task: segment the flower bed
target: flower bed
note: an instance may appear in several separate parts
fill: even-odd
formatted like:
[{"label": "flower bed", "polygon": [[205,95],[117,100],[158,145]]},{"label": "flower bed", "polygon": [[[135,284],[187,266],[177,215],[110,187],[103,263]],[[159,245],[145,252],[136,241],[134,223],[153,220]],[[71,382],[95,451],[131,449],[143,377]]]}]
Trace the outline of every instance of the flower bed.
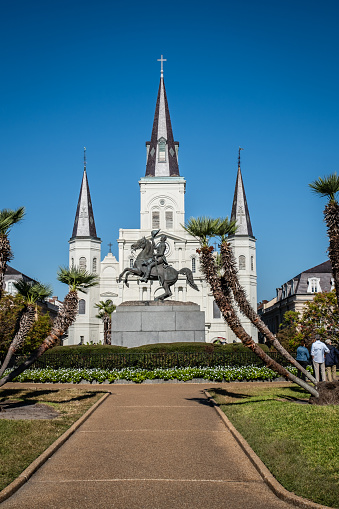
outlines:
[{"label": "flower bed", "polygon": [[[62,368],[56,369],[48,368],[27,370],[12,381],[17,382],[31,382],[62,383],[80,383],[84,381],[91,383],[113,383],[119,380],[125,380],[137,383],[141,383],[146,380],[167,380],[189,381],[197,378],[206,380],[222,382],[243,381],[269,381],[274,379],[278,376],[275,372],[265,367],[251,366],[236,367],[230,366],[220,366],[216,367],[203,367],[169,368],[165,369],[159,368],[151,370],[127,368],[120,370],[95,369],[97,368],[88,369]],[[287,369],[294,374],[296,374],[296,368],[291,366]]]}]

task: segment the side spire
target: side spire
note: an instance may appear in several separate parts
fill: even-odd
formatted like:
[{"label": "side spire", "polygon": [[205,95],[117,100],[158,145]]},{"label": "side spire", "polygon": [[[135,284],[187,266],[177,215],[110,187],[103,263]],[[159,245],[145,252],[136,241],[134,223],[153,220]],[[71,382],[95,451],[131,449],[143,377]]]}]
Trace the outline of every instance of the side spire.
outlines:
[{"label": "side spire", "polygon": [[84,168],[82,182],[78,202],[72,235],[72,238],[81,237],[89,237],[97,239],[96,229],[95,224],[93,211],[87,176],[86,164],[86,147],[84,147]]},{"label": "side spire", "polygon": [[242,176],[241,170],[240,159],[240,153],[243,149],[239,147],[238,158],[238,168],[237,177],[234,196],[231,215],[231,220],[235,220],[238,228],[235,235],[247,235],[253,237],[253,233],[250,218],[246,197]]},{"label": "side spire", "polygon": [[151,176],[157,177],[162,176],[166,177],[173,176],[179,176],[179,171],[177,153],[179,143],[174,141],[169,111],[163,75],[163,62],[167,60],[161,54],[161,59],[157,60],[161,62],[161,74],[154,119],[152,133],[150,142],[146,142],[147,152],[146,177]]}]

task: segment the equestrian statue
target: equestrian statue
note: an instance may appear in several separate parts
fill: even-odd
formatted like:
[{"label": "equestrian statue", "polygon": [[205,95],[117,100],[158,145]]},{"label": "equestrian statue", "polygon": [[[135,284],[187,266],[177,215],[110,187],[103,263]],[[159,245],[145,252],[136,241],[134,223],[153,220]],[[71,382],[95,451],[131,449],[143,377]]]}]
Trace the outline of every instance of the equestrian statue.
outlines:
[{"label": "equestrian statue", "polygon": [[180,273],[186,276],[187,282],[194,290],[199,290],[193,279],[193,275],[190,269],[185,267],[178,271],[173,267],[168,264],[165,254],[167,236],[161,234],[160,241],[156,246],[155,239],[160,230],[153,230],[151,233],[151,240],[147,240],[145,236],[140,239],[131,246],[132,252],[141,249],[134,262],[133,267],[125,268],[118,278],[120,283],[125,275],[124,282],[128,288],[128,278],[129,274],[135,275],[140,277],[140,281],[144,282],[158,280],[162,289],[163,287],[164,293],[154,299],[155,301],[160,300],[164,300],[172,295],[170,287],[176,283]]}]

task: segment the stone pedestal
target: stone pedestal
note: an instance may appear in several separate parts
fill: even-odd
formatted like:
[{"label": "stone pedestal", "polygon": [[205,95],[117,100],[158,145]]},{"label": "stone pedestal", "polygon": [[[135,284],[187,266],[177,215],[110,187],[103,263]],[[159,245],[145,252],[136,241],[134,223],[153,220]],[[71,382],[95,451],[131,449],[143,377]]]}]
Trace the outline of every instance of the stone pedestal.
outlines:
[{"label": "stone pedestal", "polygon": [[112,314],[112,333],[111,340],[113,345],[129,347],[134,347],[147,344],[181,342],[205,342],[205,314],[197,304],[190,302],[168,301],[161,302],[149,301],[125,301],[117,307],[116,312]]}]

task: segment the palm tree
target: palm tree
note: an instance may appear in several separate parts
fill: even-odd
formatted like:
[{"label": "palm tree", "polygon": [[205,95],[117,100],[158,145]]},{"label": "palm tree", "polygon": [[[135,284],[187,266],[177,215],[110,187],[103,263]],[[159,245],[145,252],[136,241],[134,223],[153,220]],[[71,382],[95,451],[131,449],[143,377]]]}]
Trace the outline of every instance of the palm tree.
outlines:
[{"label": "palm tree", "polygon": [[220,251],[221,265],[224,271],[224,276],[233,294],[235,300],[240,310],[272,344],[280,354],[284,356],[288,361],[300,370],[314,383],[316,383],[316,379],[294,359],[294,358],[280,343],[260,318],[248,300],[245,292],[238,279],[238,272],[235,258],[231,247],[227,240],[227,234],[229,227],[227,217],[224,225],[222,221],[217,229],[217,233],[221,239]]},{"label": "palm tree", "polygon": [[[230,328],[246,347],[250,348],[264,363],[268,367],[275,371],[282,377],[287,378],[296,383],[318,398],[319,394],[315,389],[305,382],[294,376],[279,364],[269,357],[247,333],[242,326],[232,304],[232,298],[228,281],[224,276],[219,276],[211,249],[206,242],[206,238],[203,234],[200,238],[198,226],[200,221],[190,221],[183,226],[186,231],[200,240],[201,246],[199,250],[201,267],[206,279],[210,286],[215,300],[225,320]],[[235,225],[230,223],[226,218],[224,226],[225,230],[228,222],[229,233],[235,232]],[[217,235],[217,231],[210,231],[210,237]],[[226,232],[224,231],[222,238],[225,240]],[[218,220],[217,226],[221,224],[222,220]]]},{"label": "palm tree", "polygon": [[13,257],[8,236],[10,230],[12,226],[22,220],[24,216],[25,212],[24,207],[21,207],[16,210],[4,209],[0,211],[0,299],[1,299],[3,290],[4,282],[4,278],[6,271],[8,263]]},{"label": "palm tree", "polygon": [[332,271],[335,287],[338,306],[339,304],[339,204],[336,198],[336,196],[339,190],[339,177],[336,172],[323,178],[320,177],[316,180],[309,184],[309,187],[316,193],[323,197],[329,198],[325,206],[324,213],[324,217],[327,227],[327,231],[329,239],[329,245],[328,252],[332,267]]},{"label": "palm tree", "polygon": [[100,310],[96,317],[102,319],[104,324],[104,344],[111,345],[111,314],[115,311],[116,307],[110,299],[105,300],[107,301],[101,301],[94,306]]},{"label": "palm tree", "polygon": [[96,275],[88,273],[73,266],[70,268],[63,267],[59,268],[57,279],[69,286],[69,291],[64,300],[63,306],[59,311],[55,319],[49,335],[45,339],[41,345],[19,366],[1,380],[0,381],[0,387],[12,380],[28,368],[47,350],[53,348],[61,337],[75,320],[77,315],[79,302],[78,291],[86,293],[86,289],[98,284],[98,279]]},{"label": "palm tree", "polygon": [[48,297],[52,295],[52,288],[48,285],[44,285],[38,282],[32,281],[28,282],[21,279],[14,283],[14,285],[20,295],[21,294],[24,298],[25,306],[21,314],[17,332],[9,347],[6,357],[0,369],[0,377],[2,376],[8,365],[13,355],[23,344],[25,339],[37,318],[37,302],[45,300]]}]

